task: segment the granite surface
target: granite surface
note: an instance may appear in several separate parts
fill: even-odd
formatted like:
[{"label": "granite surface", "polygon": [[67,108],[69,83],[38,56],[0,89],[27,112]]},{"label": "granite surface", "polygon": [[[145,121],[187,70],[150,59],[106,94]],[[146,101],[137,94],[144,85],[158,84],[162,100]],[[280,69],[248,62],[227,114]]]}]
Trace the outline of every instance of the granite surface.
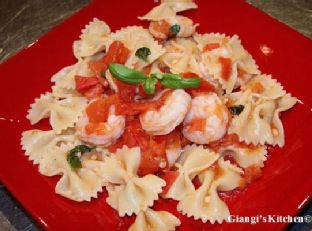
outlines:
[{"label": "granite surface", "polygon": [[[67,18],[85,5],[91,0],[55,0],[51,1],[47,0],[0,0],[0,63],[8,58],[25,46],[33,42],[40,36]],[[308,37],[312,38],[312,0],[246,0],[251,4],[264,11],[275,18],[293,28]],[[39,229],[32,219],[6,189],[0,184],[0,231],[35,231]],[[290,225],[287,230],[296,231],[300,230],[307,231],[312,231],[312,224]],[[312,215],[312,206],[308,206],[300,215],[308,214]]]}]

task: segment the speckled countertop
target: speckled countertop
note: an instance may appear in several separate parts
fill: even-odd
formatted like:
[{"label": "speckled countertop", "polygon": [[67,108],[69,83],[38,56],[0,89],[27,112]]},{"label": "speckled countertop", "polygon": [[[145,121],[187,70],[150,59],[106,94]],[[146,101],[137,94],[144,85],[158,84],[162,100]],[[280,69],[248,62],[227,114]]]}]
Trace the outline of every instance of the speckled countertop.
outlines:
[{"label": "speckled countertop", "polygon": [[[45,0],[0,0],[0,63],[8,58],[25,46],[33,42],[40,36],[64,20],[90,2],[90,0],[55,0],[51,1]],[[275,18],[281,21],[308,37],[312,38],[312,0],[246,0],[251,4],[264,11]],[[0,231],[35,231],[39,229],[34,222],[7,190],[0,184]],[[292,231],[297,230],[312,231],[312,224],[291,225],[288,229]],[[301,213],[312,215],[312,205]]]}]

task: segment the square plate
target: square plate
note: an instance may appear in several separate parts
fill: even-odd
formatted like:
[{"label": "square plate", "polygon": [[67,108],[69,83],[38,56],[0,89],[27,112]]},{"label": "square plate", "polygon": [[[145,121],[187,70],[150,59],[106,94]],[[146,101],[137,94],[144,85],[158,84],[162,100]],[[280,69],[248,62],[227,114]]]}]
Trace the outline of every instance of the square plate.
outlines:
[{"label": "square plate", "polygon": [[[30,103],[42,93],[51,90],[50,77],[60,69],[75,62],[72,52],[72,42],[79,37],[80,31],[94,16],[107,22],[113,30],[129,25],[148,25],[137,20],[137,16],[145,14],[156,4],[151,1],[136,1],[135,5],[133,0],[115,1],[106,1],[96,0],[42,37],[37,42],[26,48],[0,66],[1,83],[0,88],[1,95],[0,102],[0,146],[2,151],[0,155],[0,179],[45,230],[126,230],[135,217],[119,218],[116,212],[105,203],[106,192],[102,193],[90,203],[80,203],[68,200],[54,193],[54,187],[59,177],[50,178],[40,175],[37,168],[26,157],[20,147],[21,132],[32,128],[25,117]],[[222,32],[230,35],[238,34],[245,48],[252,54],[263,73],[269,73],[279,80],[285,88],[301,101],[294,108],[282,115],[286,134],[286,145],[282,148],[271,148],[261,177],[241,192],[235,192],[225,198],[232,215],[256,216],[261,215],[295,215],[307,202],[312,194],[312,184],[308,174],[311,170],[312,156],[310,152],[310,146],[312,130],[312,96],[311,85],[312,67],[311,62],[312,42],[308,39],[241,0],[232,1],[224,0],[213,1],[198,0],[199,9],[190,11],[185,14],[200,24],[198,32]],[[287,223],[260,223],[253,226],[244,223],[226,224],[206,224],[181,215],[175,209],[176,201],[158,201],[154,208],[170,210],[181,219],[182,224],[179,230],[249,230],[252,226],[254,230],[276,230],[284,228]],[[47,122],[40,122],[35,128],[48,129]]]}]

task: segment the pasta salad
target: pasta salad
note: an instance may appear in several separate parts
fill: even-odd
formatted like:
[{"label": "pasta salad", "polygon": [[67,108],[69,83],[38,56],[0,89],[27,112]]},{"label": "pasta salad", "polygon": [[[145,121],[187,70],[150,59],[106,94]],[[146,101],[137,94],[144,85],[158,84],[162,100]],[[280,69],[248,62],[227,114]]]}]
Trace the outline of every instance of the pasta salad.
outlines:
[{"label": "pasta salad", "polygon": [[214,224],[228,221],[230,214],[229,208],[218,193],[245,188],[260,175],[268,154],[267,146],[284,146],[285,136],[280,114],[294,106],[298,100],[286,92],[281,84],[270,75],[261,73],[255,61],[242,44],[238,36],[215,33],[201,34],[195,31],[199,24],[188,18],[177,13],[198,8],[197,4],[191,0],[161,0],[160,4],[138,19],[149,21],[149,27],[129,26],[113,32],[105,22],[95,18],[82,29],[79,39],[73,42],[73,52],[78,61],[74,65],[65,67],[51,77],[52,87],[50,91],[40,95],[30,106],[27,116],[32,125],[44,119],[49,119],[51,130],[30,130],[22,132],[21,145],[29,159],[39,166],[39,172],[46,176],[61,176],[55,187],[56,193],[71,200],[92,202],[105,189],[108,193],[107,204],[117,211],[120,217],[136,215],[134,223],[129,227],[129,231],[146,230],[175,230],[181,223],[179,219],[168,211],[152,209],[158,198],[177,200],[177,211],[190,218]]}]

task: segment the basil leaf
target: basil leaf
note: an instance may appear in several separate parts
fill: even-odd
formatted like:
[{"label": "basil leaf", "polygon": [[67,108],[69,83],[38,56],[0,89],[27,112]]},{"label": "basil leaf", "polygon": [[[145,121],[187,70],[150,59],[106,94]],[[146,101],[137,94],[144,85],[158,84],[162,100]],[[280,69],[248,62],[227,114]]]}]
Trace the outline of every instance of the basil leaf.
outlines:
[{"label": "basil leaf", "polygon": [[152,78],[148,78],[143,84],[142,83],[144,91],[148,94],[150,94],[150,95],[155,93],[155,86],[157,82],[157,80],[156,79],[151,77]]},{"label": "basil leaf", "polygon": [[110,64],[108,68],[113,77],[114,77],[119,80],[126,83],[136,85],[140,83],[143,83],[148,77],[141,72],[133,69],[131,69],[123,65],[114,63],[112,64]]},{"label": "basil leaf", "polygon": [[147,62],[149,60],[147,60],[149,55],[151,55],[151,52],[149,48],[145,47],[140,47],[142,48],[137,49],[135,53],[135,57],[136,56],[141,59]]},{"label": "basil leaf", "polygon": [[238,106],[233,106],[229,107],[229,112],[230,110],[231,114],[235,115],[239,115],[244,109],[244,105],[236,105]]},{"label": "basil leaf", "polygon": [[83,154],[83,153],[92,151],[94,148],[95,147],[91,147],[84,145],[77,145],[77,146],[69,151],[67,155],[67,161],[71,167],[71,169],[75,171],[77,169],[82,167],[82,165],[80,159],[77,155],[79,152]]},{"label": "basil leaf", "polygon": [[170,31],[170,35],[172,36],[176,36],[180,31],[181,30],[181,26],[177,24],[175,24],[171,26],[169,30]]},{"label": "basil leaf", "polygon": [[180,80],[168,79],[164,79],[160,80],[161,84],[168,88],[175,89],[180,89],[193,88],[197,88],[200,84],[200,80],[196,78],[186,78],[188,79],[181,78]]},{"label": "basil leaf", "polygon": [[166,74],[162,74],[162,78],[165,80],[182,80],[182,77],[180,75],[176,74],[168,73],[164,73]]},{"label": "basil leaf", "polygon": [[73,153],[69,153],[67,156],[67,161],[69,164],[72,170],[74,171],[82,167],[82,165],[80,159],[77,155]]}]

